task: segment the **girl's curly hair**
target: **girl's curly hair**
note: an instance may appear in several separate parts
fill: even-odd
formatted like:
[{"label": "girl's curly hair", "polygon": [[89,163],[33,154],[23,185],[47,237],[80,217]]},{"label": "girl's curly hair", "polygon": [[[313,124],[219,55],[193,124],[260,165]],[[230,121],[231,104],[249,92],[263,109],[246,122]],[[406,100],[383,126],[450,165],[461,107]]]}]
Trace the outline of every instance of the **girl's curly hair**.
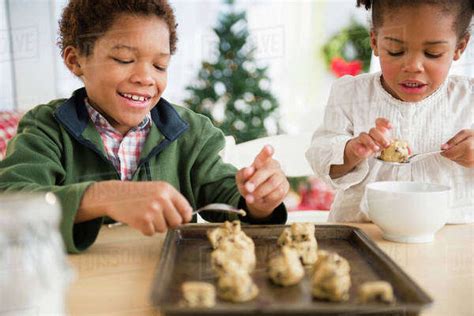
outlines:
[{"label": "girl's curly hair", "polygon": [[123,14],[127,14],[149,16],[155,16],[162,19],[167,24],[170,35],[170,50],[172,55],[176,51],[177,35],[176,29],[177,27],[174,12],[167,0],[70,0],[64,9],[59,24],[59,37],[57,43],[61,51],[61,56],[64,56],[64,51],[66,47],[71,46],[78,48],[81,54],[90,55],[93,50],[94,44],[111,26],[118,15]]},{"label": "girl's curly hair", "polygon": [[372,9],[372,25],[374,30],[377,30],[383,23],[383,17],[385,12],[402,7],[409,6],[413,7],[424,4],[435,5],[442,9],[442,11],[449,14],[453,14],[456,16],[453,28],[460,39],[469,33],[469,27],[473,15],[474,5],[474,0],[357,0],[357,7],[364,6],[367,10]]}]

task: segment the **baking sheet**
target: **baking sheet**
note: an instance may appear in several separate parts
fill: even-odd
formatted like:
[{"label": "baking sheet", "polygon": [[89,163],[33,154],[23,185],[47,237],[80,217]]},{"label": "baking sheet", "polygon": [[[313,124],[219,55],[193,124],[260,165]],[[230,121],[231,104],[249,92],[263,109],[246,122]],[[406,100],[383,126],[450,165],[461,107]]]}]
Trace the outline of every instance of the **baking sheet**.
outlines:
[{"label": "baking sheet", "polygon": [[[406,315],[417,314],[432,303],[432,299],[404,273],[400,267],[394,262],[359,228],[343,225],[315,225],[315,235],[320,249],[336,252],[348,260],[351,267],[351,282],[350,299],[346,302],[339,303],[316,300],[312,296],[308,270],[303,280],[297,285],[290,287],[280,287],[272,283],[265,274],[269,257],[278,251],[277,239],[286,225],[243,225],[242,230],[255,241],[257,260],[256,269],[251,275],[260,292],[255,300],[244,303],[231,303],[217,299],[217,305],[211,309],[186,307],[179,303],[182,299],[181,284],[187,281],[204,281],[216,284],[217,279],[211,268],[210,256],[213,249],[207,239],[206,231],[216,227],[215,225],[191,224],[175,230],[169,231],[166,237],[153,285],[151,297],[154,304],[164,315],[254,315],[258,314],[281,315],[307,315],[330,314],[359,315]],[[368,304],[357,303],[357,287],[365,281],[386,280],[392,284],[396,298],[396,303],[392,305],[374,303]]]}]

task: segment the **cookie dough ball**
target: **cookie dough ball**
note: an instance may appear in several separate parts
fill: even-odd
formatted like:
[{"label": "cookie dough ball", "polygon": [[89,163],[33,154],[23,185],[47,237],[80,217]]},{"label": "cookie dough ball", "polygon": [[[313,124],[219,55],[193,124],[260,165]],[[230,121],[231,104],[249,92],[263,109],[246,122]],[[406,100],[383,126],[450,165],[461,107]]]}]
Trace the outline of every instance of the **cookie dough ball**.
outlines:
[{"label": "cookie dough ball", "polygon": [[211,262],[212,270],[218,275],[237,269],[241,269],[240,268],[237,262],[233,259],[228,257],[226,252],[225,252],[221,250],[216,250],[211,253]]},{"label": "cookie dough ball", "polygon": [[285,228],[281,235],[279,236],[278,243],[279,246],[288,246],[296,249],[301,260],[305,265],[313,264],[317,258],[317,242],[314,234],[315,228],[313,224],[309,223],[293,223],[290,228]]},{"label": "cookie dough ball", "polygon": [[317,260],[317,244],[315,240],[309,240],[309,241],[293,243],[292,248],[293,248],[297,251],[301,261],[304,265],[310,265],[314,264]]},{"label": "cookie dough ball", "polygon": [[218,249],[214,250],[211,254],[211,264],[213,269],[217,274],[221,274],[230,270],[234,270],[236,269],[243,270],[249,273],[255,269],[256,264],[256,260],[255,251],[247,247],[243,247],[237,246],[233,241],[226,240],[221,242]]},{"label": "cookie dough ball", "polygon": [[312,240],[316,241],[315,236],[315,228],[314,224],[308,223],[293,223],[291,226],[291,232],[292,238],[294,242],[304,242]]},{"label": "cookie dough ball", "polygon": [[390,146],[381,151],[380,159],[391,162],[398,162],[402,163],[408,161],[408,156],[410,155],[410,151],[407,142],[400,140],[396,139],[391,142]]},{"label": "cookie dough ball", "polygon": [[334,301],[344,301],[349,299],[349,290],[351,285],[350,274],[350,266],[347,260],[335,253],[324,251],[317,251],[318,257],[316,262],[313,267],[313,275],[311,280],[312,284],[312,292],[313,296],[319,299]]},{"label": "cookie dough ball", "polygon": [[252,239],[245,234],[243,231],[239,233],[231,236],[226,239],[226,241],[233,243],[236,247],[246,249],[250,251],[254,251],[255,249],[255,245]]},{"label": "cookie dough ball", "polygon": [[282,247],[285,246],[291,246],[293,242],[291,231],[291,229],[289,228],[285,228],[279,237],[277,241],[277,244]]},{"label": "cookie dough ball", "polygon": [[232,234],[237,234],[241,232],[242,232],[241,227],[241,222],[238,220],[231,221],[233,222],[226,221],[222,224],[223,228],[227,230]]},{"label": "cookie dough ball", "polygon": [[217,287],[218,291],[218,295],[221,299],[233,302],[245,302],[253,299],[257,296],[259,292],[257,286],[253,282],[249,274],[244,271],[240,270],[235,270],[237,271],[228,272],[221,275],[218,280]]},{"label": "cookie dough ball", "polygon": [[312,294],[315,298],[337,302],[349,300],[349,291],[351,284],[350,275],[335,265],[330,263],[322,263],[314,273],[312,279]]},{"label": "cookie dough ball", "polygon": [[299,259],[298,252],[294,249],[286,246],[282,248],[281,254],[273,258],[269,261],[268,272],[270,279],[276,284],[284,286],[288,286],[296,284],[304,277],[304,269]]},{"label": "cookie dough ball", "polygon": [[296,242],[304,242],[312,240],[316,241],[315,234],[315,229],[314,224],[308,223],[293,223],[290,228],[285,228],[280,236],[278,240],[278,245],[282,246],[286,246]]},{"label": "cookie dough ball", "polygon": [[220,227],[208,231],[207,234],[208,239],[210,242],[213,248],[216,249],[218,246],[221,240],[225,239],[229,234],[229,233],[227,230]]},{"label": "cookie dough ball", "polygon": [[317,260],[314,267],[317,267],[317,265],[326,259],[331,253],[331,252],[324,250],[318,250],[317,253]]},{"label": "cookie dough ball", "polygon": [[394,298],[393,289],[390,283],[383,281],[375,281],[373,282],[366,282],[361,285],[358,290],[358,298],[361,303],[379,302],[389,304],[394,302]]},{"label": "cookie dough ball", "polygon": [[215,306],[215,299],[216,295],[214,286],[212,284],[204,282],[186,282],[182,284],[183,303],[190,307],[211,307]]},{"label": "cookie dough ball", "polygon": [[253,250],[255,248],[253,240],[244,233],[241,229],[240,221],[234,221],[232,222],[226,221],[219,227],[208,231],[207,234],[208,238],[211,244],[214,249],[218,249],[221,242],[229,240],[239,245],[246,246]]},{"label": "cookie dough ball", "polygon": [[215,250],[218,246],[221,240],[226,239],[230,236],[240,233],[241,231],[240,221],[232,221],[234,222],[225,221],[220,227],[210,230],[207,232],[207,236],[212,245],[212,246]]},{"label": "cookie dough ball", "polygon": [[346,273],[350,273],[350,266],[348,261],[343,257],[333,252],[329,252],[324,250],[321,250],[317,251],[317,259],[313,267],[313,273],[318,269],[321,264],[328,263],[335,265],[342,271]]}]

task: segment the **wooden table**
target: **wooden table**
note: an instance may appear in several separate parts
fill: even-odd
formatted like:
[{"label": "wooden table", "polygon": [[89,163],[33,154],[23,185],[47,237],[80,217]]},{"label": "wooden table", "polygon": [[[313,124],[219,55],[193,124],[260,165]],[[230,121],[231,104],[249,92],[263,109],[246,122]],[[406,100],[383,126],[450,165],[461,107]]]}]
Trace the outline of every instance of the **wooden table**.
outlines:
[{"label": "wooden table", "polygon": [[[68,297],[68,310],[71,315],[159,315],[149,302],[151,284],[164,240],[164,233],[153,237],[146,237],[128,227],[123,226],[110,229],[103,227],[95,244],[87,251],[79,255],[69,255],[69,260],[76,272],[76,278],[70,289]],[[448,225],[438,232],[434,243],[420,244],[405,244],[389,242],[382,239],[380,230],[374,224],[354,224],[353,226],[360,227],[434,299],[434,305],[422,315],[452,315],[461,316],[474,315],[474,224],[466,225]]]}]

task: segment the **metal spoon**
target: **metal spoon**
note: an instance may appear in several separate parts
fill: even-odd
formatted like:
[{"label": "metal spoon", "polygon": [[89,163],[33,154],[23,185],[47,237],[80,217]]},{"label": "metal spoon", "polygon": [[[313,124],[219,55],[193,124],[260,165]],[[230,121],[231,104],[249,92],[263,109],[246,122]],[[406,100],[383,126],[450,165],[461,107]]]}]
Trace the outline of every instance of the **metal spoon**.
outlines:
[{"label": "metal spoon", "polygon": [[[246,216],[247,212],[242,209],[238,209],[230,205],[222,203],[213,203],[202,207],[192,212],[192,215],[196,214],[202,211],[226,212],[231,213],[235,213],[244,216]],[[124,224],[120,222],[115,222],[117,223],[108,224],[107,227],[109,228],[113,228],[115,227],[124,225]]]},{"label": "metal spoon", "polygon": [[246,211],[242,210],[243,209],[238,209],[230,205],[222,203],[212,203],[198,209],[192,212],[192,215],[196,214],[202,211],[226,212],[231,213],[235,213],[244,216],[246,216]]},{"label": "metal spoon", "polygon": [[[375,158],[385,164],[387,164],[401,166],[407,165],[414,161],[418,160],[421,157],[427,155],[437,154],[442,152],[442,150],[436,150],[438,151],[434,151],[422,153],[413,154],[408,157],[406,162],[397,162],[385,161],[380,158],[380,156],[379,156]],[[416,159],[413,158],[417,157],[416,158]]]}]

